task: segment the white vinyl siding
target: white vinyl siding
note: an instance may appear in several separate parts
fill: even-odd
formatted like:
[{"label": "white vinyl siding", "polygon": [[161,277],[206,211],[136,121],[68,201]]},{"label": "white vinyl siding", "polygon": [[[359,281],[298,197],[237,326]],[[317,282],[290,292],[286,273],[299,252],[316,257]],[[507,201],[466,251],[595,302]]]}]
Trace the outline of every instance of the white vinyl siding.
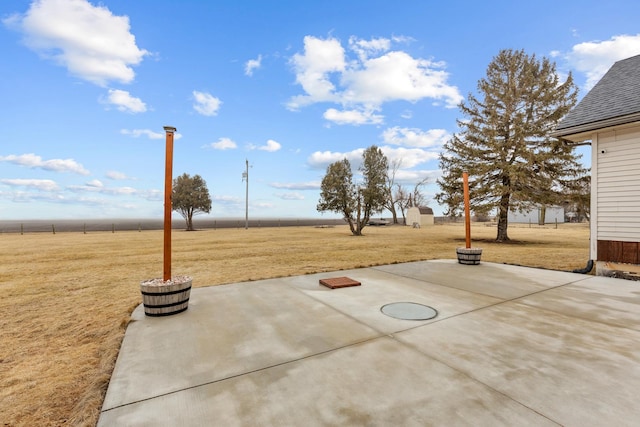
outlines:
[{"label": "white vinyl siding", "polygon": [[[508,216],[508,223],[528,223],[537,224],[540,213],[540,208],[535,208],[529,211],[509,211]],[[557,206],[547,206],[545,213],[545,224],[556,223],[554,222],[564,223],[564,208]]]},{"label": "white vinyl siding", "polygon": [[597,240],[604,240],[640,242],[640,126],[635,128],[606,132],[600,132],[597,136],[597,145],[593,151],[595,157],[592,161],[595,167],[593,172],[598,174],[595,180],[597,199]]}]

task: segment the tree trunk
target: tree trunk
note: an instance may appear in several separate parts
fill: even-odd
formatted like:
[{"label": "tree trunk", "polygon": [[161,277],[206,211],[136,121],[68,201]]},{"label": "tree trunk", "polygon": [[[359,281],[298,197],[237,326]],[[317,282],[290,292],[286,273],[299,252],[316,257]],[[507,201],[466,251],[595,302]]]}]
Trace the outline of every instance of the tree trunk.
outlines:
[{"label": "tree trunk", "polygon": [[362,234],[361,230],[362,230],[361,218],[362,212],[362,195],[360,190],[359,188],[358,193],[357,210],[356,225],[356,229],[354,235],[359,236],[363,235]]},{"label": "tree trunk", "polygon": [[510,194],[502,195],[499,207],[498,218],[497,233],[496,242],[505,242],[510,240],[507,233],[508,223],[508,215],[510,200]]},{"label": "tree trunk", "polygon": [[363,229],[367,224],[369,220],[369,216],[365,215],[362,218],[360,214],[359,213],[358,218],[356,224],[356,232],[354,235],[358,236],[362,236],[362,231]]},{"label": "tree trunk", "polygon": [[538,212],[538,225],[543,226],[545,225],[546,211],[546,207],[545,205],[541,205]]},{"label": "tree trunk", "polygon": [[345,219],[348,223],[351,231],[353,235],[358,235],[357,232],[353,219],[349,216],[345,215]]},{"label": "tree trunk", "polygon": [[370,217],[368,214],[364,213],[364,215],[358,222],[358,231],[357,235],[360,236],[362,236],[362,231],[367,224],[368,224]]},{"label": "tree trunk", "polygon": [[193,214],[191,213],[190,212],[187,216],[186,220],[187,224],[187,230],[185,231],[194,231],[192,218]]},{"label": "tree trunk", "polygon": [[391,207],[390,211],[392,215],[392,218],[393,224],[398,224],[398,216],[396,211],[395,204],[392,204]]}]

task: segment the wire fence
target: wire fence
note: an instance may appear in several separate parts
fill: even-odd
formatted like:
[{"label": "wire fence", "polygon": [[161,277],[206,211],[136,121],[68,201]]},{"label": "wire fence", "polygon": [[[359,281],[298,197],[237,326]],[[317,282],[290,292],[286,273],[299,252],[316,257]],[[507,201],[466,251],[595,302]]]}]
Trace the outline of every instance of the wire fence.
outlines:
[{"label": "wire fence", "polygon": [[[0,220],[0,234],[9,233],[25,234],[30,233],[48,233],[77,232],[86,234],[93,232],[104,232],[162,230],[165,222],[161,219],[101,219],[99,220]],[[261,218],[248,221],[248,228],[277,227],[305,226],[324,227],[330,227],[347,224],[344,220],[339,218]],[[242,229],[247,227],[247,223],[245,219],[228,218],[224,219],[194,218],[193,222],[195,230],[218,229]],[[553,221],[541,225],[536,222],[522,223],[509,222],[509,228],[555,228],[566,226],[570,223],[561,223]],[[434,225],[455,224],[464,224],[464,217],[434,217]],[[186,230],[186,222],[182,219],[172,219],[172,230]],[[487,227],[497,226],[497,221],[485,221],[471,220],[475,223],[483,223]],[[569,224],[577,226],[588,224],[588,222]],[[405,225],[402,218],[398,218],[399,225]],[[391,225],[391,221],[387,219],[384,223]],[[377,223],[370,225],[383,225]]]},{"label": "wire fence", "polygon": [[[102,220],[0,220],[0,233],[17,233],[21,234],[32,233],[45,233],[78,232],[82,233],[99,232],[135,231],[160,230],[164,229],[164,221],[160,219],[106,219]],[[245,219],[193,219],[193,225],[196,230],[210,229],[237,228],[285,227],[294,226],[314,226],[319,227],[341,225],[346,223],[343,219],[331,218],[327,219],[321,218],[273,218],[250,219],[247,224]],[[174,230],[186,229],[186,222],[181,219],[172,219],[172,226]]]}]

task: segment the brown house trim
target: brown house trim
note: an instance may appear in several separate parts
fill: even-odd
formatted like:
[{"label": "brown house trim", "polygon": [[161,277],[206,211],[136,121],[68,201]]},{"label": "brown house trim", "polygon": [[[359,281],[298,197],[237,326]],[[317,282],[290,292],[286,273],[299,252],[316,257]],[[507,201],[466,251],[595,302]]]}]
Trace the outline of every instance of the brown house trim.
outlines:
[{"label": "brown house trim", "polygon": [[617,262],[631,264],[640,264],[639,260],[640,242],[631,242],[613,241],[597,240],[597,261],[612,262]]}]

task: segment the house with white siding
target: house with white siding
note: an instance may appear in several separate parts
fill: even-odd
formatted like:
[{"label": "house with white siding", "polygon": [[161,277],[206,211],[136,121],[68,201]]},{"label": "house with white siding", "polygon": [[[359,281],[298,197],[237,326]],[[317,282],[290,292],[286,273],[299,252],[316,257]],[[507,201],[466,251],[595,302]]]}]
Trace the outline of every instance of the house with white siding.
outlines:
[{"label": "house with white siding", "polygon": [[[510,210],[508,214],[508,223],[520,223],[537,224],[541,223],[545,224],[550,223],[565,223],[565,209],[561,206],[546,206],[543,210],[542,207],[536,207],[529,210],[520,211],[516,210]],[[544,218],[540,217],[544,214]]]},{"label": "house with white siding", "polygon": [[592,161],[591,172],[591,233],[590,254],[596,265],[596,274],[608,275],[616,271],[640,273],[640,54],[616,63],[559,124],[551,135],[571,144],[590,144]]}]

